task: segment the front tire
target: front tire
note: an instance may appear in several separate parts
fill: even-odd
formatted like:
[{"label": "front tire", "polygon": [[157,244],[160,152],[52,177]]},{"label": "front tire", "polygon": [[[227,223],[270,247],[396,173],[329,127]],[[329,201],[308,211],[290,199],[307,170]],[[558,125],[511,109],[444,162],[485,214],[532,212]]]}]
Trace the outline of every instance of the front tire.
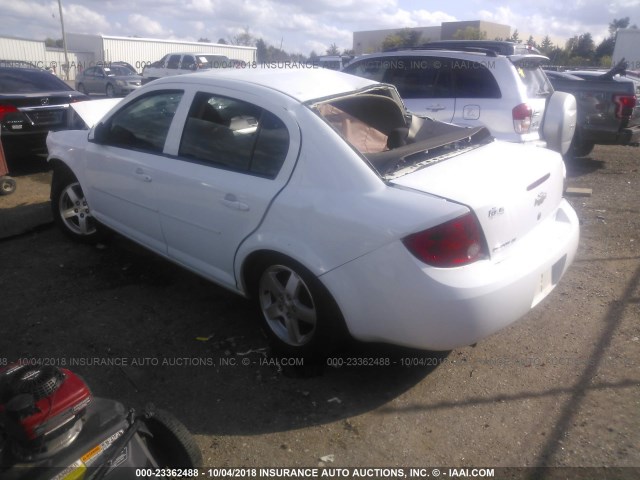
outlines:
[{"label": "front tire", "polygon": [[101,235],[98,223],[92,215],[83,191],[76,177],[69,170],[55,170],[52,182],[51,204],[53,217],[56,223],[65,234],[74,240],[84,243],[94,243],[98,241]]},{"label": "front tire", "polygon": [[262,260],[256,270],[254,290],[265,330],[277,352],[283,354],[307,357],[328,353],[335,348],[346,336],[343,319],[338,307],[330,293],[315,276],[300,264],[284,256],[274,254]]}]

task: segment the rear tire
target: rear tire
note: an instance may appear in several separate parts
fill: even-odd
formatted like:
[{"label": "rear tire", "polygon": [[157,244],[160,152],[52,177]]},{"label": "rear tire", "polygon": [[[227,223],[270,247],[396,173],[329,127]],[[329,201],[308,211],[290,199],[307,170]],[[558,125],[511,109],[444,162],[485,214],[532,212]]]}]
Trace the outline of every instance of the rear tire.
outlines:
[{"label": "rear tire", "polygon": [[343,318],[334,299],[318,278],[299,263],[283,255],[272,254],[261,259],[253,269],[251,292],[256,298],[264,328],[277,354],[296,356],[310,358],[328,353],[336,348],[347,336]]},{"label": "rear tire", "polygon": [[166,411],[158,409],[151,418],[147,418],[144,422],[152,437],[147,437],[147,445],[158,464],[160,468],[190,469],[201,467],[203,462],[202,454],[193,436],[185,426],[176,418]]},{"label": "rear tire", "polygon": [[583,157],[589,155],[592,151],[595,145],[591,142],[582,141],[579,139],[575,139],[571,146],[570,153],[573,158]]}]

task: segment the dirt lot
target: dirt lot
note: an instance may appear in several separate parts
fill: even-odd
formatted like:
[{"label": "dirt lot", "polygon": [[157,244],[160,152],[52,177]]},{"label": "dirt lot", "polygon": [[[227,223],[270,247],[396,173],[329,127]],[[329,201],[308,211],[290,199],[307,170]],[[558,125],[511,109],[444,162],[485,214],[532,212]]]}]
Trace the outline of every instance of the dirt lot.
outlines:
[{"label": "dirt lot", "polygon": [[[150,400],[176,414],[197,437],[208,466],[265,467],[326,466],[333,467],[397,467],[604,466],[637,467],[623,472],[630,478],[640,478],[640,148],[598,147],[589,158],[568,163],[569,186],[592,188],[593,195],[570,198],[583,223],[578,258],[556,290],[523,320],[477,345],[439,355],[374,345],[353,344],[340,358],[360,357],[389,358],[388,367],[282,368],[268,359],[265,339],[257,327],[255,310],[248,302],[181,270],[118,237],[99,247],[73,244],[47,221],[48,175],[35,168],[18,177],[18,193],[0,200],[0,278],[2,306],[0,325],[0,364],[22,358],[35,358],[70,367],[89,381],[94,393],[138,407]],[[104,359],[121,359],[122,366],[100,366]],[[35,230],[15,236],[16,232],[36,226]]]}]

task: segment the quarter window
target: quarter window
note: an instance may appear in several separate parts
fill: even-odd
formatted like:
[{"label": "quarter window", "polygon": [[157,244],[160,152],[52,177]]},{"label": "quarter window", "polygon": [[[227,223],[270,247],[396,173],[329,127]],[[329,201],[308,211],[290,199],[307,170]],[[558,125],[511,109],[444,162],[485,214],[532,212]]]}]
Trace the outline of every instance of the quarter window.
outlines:
[{"label": "quarter window", "polygon": [[179,150],[179,156],[200,161],[218,167],[273,178],[277,175],[284,161],[289,148],[289,137],[287,128],[278,117],[255,105],[239,100],[202,92],[195,95],[184,129]]},{"label": "quarter window", "polygon": [[162,91],[152,93],[139,98],[125,106],[108,120],[101,133],[100,143],[125,148],[137,149],[152,152],[161,153],[172,121],[183,94],[183,91]]},{"label": "quarter window", "polygon": [[478,62],[460,61],[454,61],[452,71],[454,72],[456,97],[461,98],[501,98],[501,92],[498,84],[492,72],[484,65]]}]

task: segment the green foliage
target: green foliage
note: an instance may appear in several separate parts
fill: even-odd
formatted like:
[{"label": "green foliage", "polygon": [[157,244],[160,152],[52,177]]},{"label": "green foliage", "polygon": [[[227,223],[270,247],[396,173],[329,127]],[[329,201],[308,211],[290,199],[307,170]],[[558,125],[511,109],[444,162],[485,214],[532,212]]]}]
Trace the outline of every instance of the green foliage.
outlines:
[{"label": "green foliage", "polygon": [[243,46],[255,46],[256,40],[254,36],[250,34],[248,25],[242,32],[234,36],[230,39],[230,43],[234,45]]},{"label": "green foliage", "polygon": [[46,47],[57,48],[63,48],[64,44],[62,39],[58,39],[46,38],[45,41],[45,45]]},{"label": "green foliage", "polygon": [[268,52],[268,48],[266,42],[261,38],[256,41],[256,58],[258,62],[266,62],[266,60]]},{"label": "green foliage", "polygon": [[421,32],[411,29],[402,29],[386,37],[382,44],[382,50],[387,51],[396,49],[409,48],[419,46],[421,36]]},{"label": "green foliage", "polygon": [[329,49],[326,50],[326,54],[329,55],[340,55],[340,51],[336,44],[334,43],[332,43],[329,48]]},{"label": "green foliage", "polygon": [[598,58],[598,64],[597,66],[605,68],[610,68],[612,65],[613,61],[612,56],[608,55],[604,55]]}]

